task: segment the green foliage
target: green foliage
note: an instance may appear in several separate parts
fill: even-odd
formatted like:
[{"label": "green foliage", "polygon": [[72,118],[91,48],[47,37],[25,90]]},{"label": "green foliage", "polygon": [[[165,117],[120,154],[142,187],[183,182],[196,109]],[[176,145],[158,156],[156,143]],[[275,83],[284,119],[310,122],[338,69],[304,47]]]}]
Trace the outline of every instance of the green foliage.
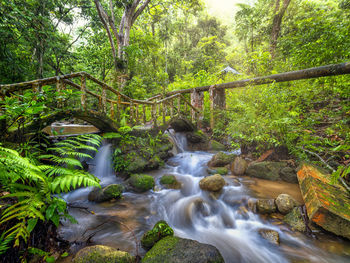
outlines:
[{"label": "green foliage", "polygon": [[[38,221],[52,221],[57,227],[62,217],[74,220],[67,212],[66,201],[52,194],[66,192],[84,186],[99,186],[99,180],[91,174],[78,169],[73,169],[76,167],[82,167],[81,163],[73,157],[87,156],[92,157],[87,154],[80,155],[72,152],[79,150],[94,150],[100,145],[101,139],[98,135],[83,135],[72,139],[68,139],[64,141],[57,143],[55,147],[47,149],[58,154],[57,156],[53,155],[48,155],[39,157],[50,161],[53,165],[36,164],[31,162],[28,158],[20,156],[17,151],[6,148],[0,146],[0,181],[2,190],[10,192],[2,198],[15,198],[16,202],[12,205],[5,208],[1,215],[0,223],[0,227],[5,227],[5,230],[1,236],[0,252],[4,253],[10,242],[14,241],[14,246],[19,246],[21,240],[27,242]],[[94,147],[81,144],[85,141],[89,141]]]},{"label": "green foliage", "polygon": [[174,232],[172,228],[163,220],[160,221],[159,221],[154,225],[153,229],[149,231],[144,234],[141,240],[141,243],[142,247],[148,250],[153,247],[153,245],[161,239],[167,236],[173,236]]}]

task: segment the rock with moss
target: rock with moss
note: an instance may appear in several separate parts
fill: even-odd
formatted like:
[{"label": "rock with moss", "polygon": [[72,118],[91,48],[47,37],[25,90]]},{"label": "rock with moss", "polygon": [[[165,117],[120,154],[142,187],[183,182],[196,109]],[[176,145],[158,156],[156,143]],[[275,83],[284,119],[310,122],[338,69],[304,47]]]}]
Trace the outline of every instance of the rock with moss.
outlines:
[{"label": "rock with moss", "polygon": [[192,132],[196,130],[194,125],[188,120],[184,118],[175,118],[170,121],[170,127],[176,131],[174,132]]},{"label": "rock with moss", "polygon": [[219,142],[215,140],[210,140],[209,145],[209,150],[216,151],[225,151],[226,149],[225,145],[224,145]]},{"label": "rock with moss", "polygon": [[156,242],[157,242],[161,239],[167,236],[173,236],[174,232],[172,228],[163,220],[160,220],[162,221],[158,221],[154,226],[153,229],[149,231],[144,234],[141,240],[141,244],[144,249],[148,250],[152,248]]},{"label": "rock with moss", "polygon": [[153,189],[154,185],[155,187],[155,182],[153,177],[149,175],[141,174],[132,174],[128,180],[128,182],[132,189],[133,190],[136,192],[144,192]]},{"label": "rock with moss", "polygon": [[75,256],[72,262],[75,263],[131,263],[135,262],[135,258],[128,253],[123,251],[118,250],[111,247],[99,245],[95,245],[95,246],[86,247],[78,251],[78,252]]},{"label": "rock with moss", "polygon": [[221,175],[217,174],[214,175],[210,176],[209,176],[202,179],[199,183],[199,185],[202,190],[205,190],[213,192],[217,192],[221,190],[225,185],[226,183],[224,179]]},{"label": "rock with moss", "polygon": [[269,229],[259,229],[258,232],[259,235],[266,240],[275,245],[279,245],[280,244],[280,240],[279,233],[277,231]]},{"label": "rock with moss", "polygon": [[273,162],[265,161],[263,162],[251,163],[248,167],[246,171],[246,175],[253,177],[274,181],[279,180],[280,178],[280,171],[287,166],[287,164],[283,162]]},{"label": "rock with moss", "polygon": [[222,167],[227,165],[234,161],[234,160],[236,157],[236,155],[232,154],[226,154],[222,152],[218,152],[220,153],[215,154],[212,158],[208,163],[208,166],[211,167]]},{"label": "rock with moss", "polygon": [[167,236],[159,241],[148,251],[144,257],[141,262],[144,263],[194,263],[192,262],[201,263],[223,263],[225,262],[223,258],[218,249],[211,245],[207,244],[203,244],[193,240],[187,239],[171,236]]},{"label": "rock with moss", "polygon": [[217,174],[223,175],[227,175],[228,173],[228,168],[224,167],[220,167],[216,168],[216,170]]},{"label": "rock with moss", "polygon": [[279,212],[285,215],[286,214],[288,214],[294,207],[298,205],[297,201],[291,196],[287,194],[281,194],[276,198],[275,203]]},{"label": "rock with moss", "polygon": [[277,208],[274,199],[258,199],[256,203],[257,211],[262,214],[268,214],[276,212]]},{"label": "rock with moss", "polygon": [[175,175],[170,174],[166,174],[162,176],[160,180],[160,183],[167,188],[172,189],[180,189],[181,187],[181,183],[176,179]]},{"label": "rock with moss", "polygon": [[287,223],[292,229],[292,230],[296,230],[301,232],[305,232],[306,230],[306,225],[301,213],[300,207],[294,207],[292,211],[286,215],[283,219],[283,221]]},{"label": "rock with moss", "polygon": [[121,197],[123,192],[124,188],[122,185],[118,184],[112,184],[102,189],[96,187],[89,193],[88,198],[88,200],[94,202],[98,202],[96,203],[108,201],[113,199],[117,199]]}]

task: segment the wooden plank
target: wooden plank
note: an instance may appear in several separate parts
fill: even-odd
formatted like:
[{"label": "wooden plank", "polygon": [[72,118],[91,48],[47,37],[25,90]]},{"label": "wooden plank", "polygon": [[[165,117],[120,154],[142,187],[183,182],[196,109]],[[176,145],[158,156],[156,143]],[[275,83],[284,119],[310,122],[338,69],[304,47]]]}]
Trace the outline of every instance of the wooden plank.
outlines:
[{"label": "wooden plank", "polygon": [[115,118],[114,104],[112,101],[110,104],[110,116],[112,120]]},{"label": "wooden plank", "polygon": [[173,100],[174,99],[170,100],[170,118],[172,119],[174,116],[174,105]]},{"label": "wooden plank", "polygon": [[135,122],[137,126],[139,123],[139,105],[137,104],[135,104]]},{"label": "wooden plank", "polygon": [[151,113],[154,126],[155,127],[157,127],[157,105],[155,101],[153,105],[152,104],[152,109]]},{"label": "wooden plank", "polygon": [[106,86],[102,86],[102,112],[105,113],[107,112],[107,91]]},{"label": "wooden plank", "polygon": [[133,101],[131,101],[130,108],[130,124],[133,125],[134,123],[134,106]]},{"label": "wooden plank", "polygon": [[178,117],[179,116],[181,116],[181,96],[179,96],[177,102]]},{"label": "wooden plank", "polygon": [[163,125],[167,124],[166,123],[166,105],[164,100],[162,103],[162,111]]}]

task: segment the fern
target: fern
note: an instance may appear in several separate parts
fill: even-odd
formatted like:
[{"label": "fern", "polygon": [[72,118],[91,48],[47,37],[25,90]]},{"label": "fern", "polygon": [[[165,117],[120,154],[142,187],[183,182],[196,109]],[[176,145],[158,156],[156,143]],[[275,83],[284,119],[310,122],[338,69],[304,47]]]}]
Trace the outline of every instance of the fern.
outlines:
[{"label": "fern", "polygon": [[[27,241],[38,220],[45,221],[51,220],[58,227],[60,218],[64,217],[69,218],[73,218],[68,215],[65,201],[52,195],[54,194],[71,191],[79,187],[94,186],[99,187],[99,179],[89,173],[82,170],[83,167],[78,158],[93,158],[87,153],[78,152],[78,150],[91,151],[97,151],[97,147],[101,145],[102,138],[97,135],[83,135],[75,138],[71,138],[55,144],[55,147],[47,148],[51,153],[40,156],[40,160],[46,159],[50,161],[52,165],[37,165],[27,158],[21,157],[17,151],[0,146],[0,181],[2,188],[11,193],[1,198],[14,198],[18,201],[4,210],[1,215],[0,222],[0,226],[5,228],[0,237],[0,255],[6,252],[10,245],[18,246],[21,240]],[[89,141],[90,145],[83,145]]]}]

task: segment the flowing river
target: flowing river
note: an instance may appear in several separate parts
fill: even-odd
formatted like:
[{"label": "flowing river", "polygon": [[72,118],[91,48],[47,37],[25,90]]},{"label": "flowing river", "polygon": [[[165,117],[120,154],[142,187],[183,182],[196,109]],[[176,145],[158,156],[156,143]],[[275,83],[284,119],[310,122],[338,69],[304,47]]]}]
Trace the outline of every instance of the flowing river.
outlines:
[{"label": "flowing river", "polygon": [[[315,262],[319,263],[338,262],[350,262],[350,242],[323,234],[317,240],[302,234],[292,232],[278,220],[264,218],[246,209],[247,201],[250,197],[256,197],[246,184],[249,180],[243,177],[234,179],[229,176],[224,178],[227,182],[220,196],[215,196],[199,188],[199,182],[207,173],[207,163],[214,154],[205,152],[186,152],[186,140],[178,133],[173,139],[177,142],[177,147],[181,152],[171,158],[164,168],[150,173],[156,180],[155,190],[140,194],[129,192],[123,193],[123,199],[99,204],[88,202],[87,196],[91,189],[79,189],[63,196],[71,206],[70,213],[78,220],[78,224],[65,223],[59,230],[62,237],[72,242],[73,253],[87,243],[108,245],[135,254],[144,255],[145,251],[137,244],[144,232],[150,230],[157,221],[163,219],[174,229],[175,235],[213,245],[219,249],[227,263],[242,262]],[[105,186],[114,183],[122,183],[122,179],[116,177],[111,166],[112,145],[104,145],[100,149],[92,164],[92,172],[101,179],[101,185]],[[158,181],[163,174],[174,174],[182,184],[182,188],[177,190],[167,189],[162,189]],[[258,229],[269,229],[277,231],[280,235],[281,245],[276,247],[258,235]]]}]

